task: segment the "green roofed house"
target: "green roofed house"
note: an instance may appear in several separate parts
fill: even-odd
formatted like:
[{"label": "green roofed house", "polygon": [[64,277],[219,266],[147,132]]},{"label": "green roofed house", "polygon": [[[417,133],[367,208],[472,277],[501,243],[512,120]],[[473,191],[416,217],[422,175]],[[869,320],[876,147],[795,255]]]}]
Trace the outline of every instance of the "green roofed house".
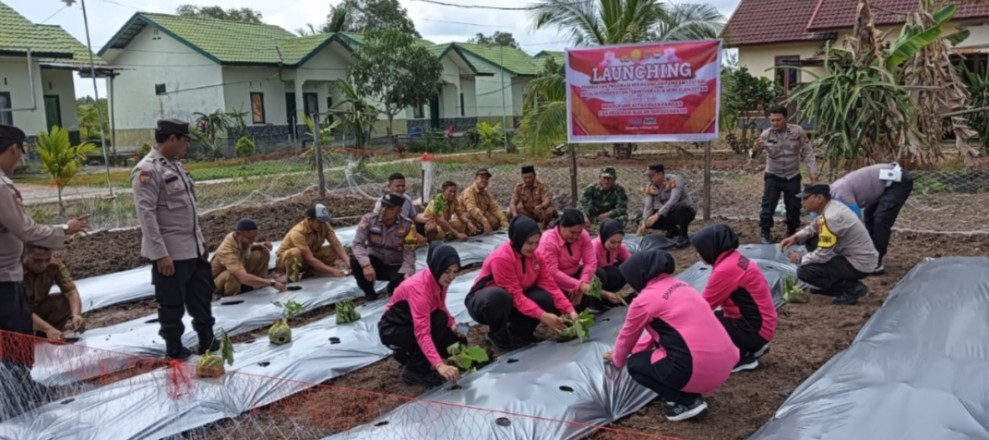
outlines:
[{"label": "green roofed house", "polygon": [[517,127],[522,114],[523,92],[527,84],[538,75],[543,64],[520,49],[502,46],[461,43],[451,43],[449,50],[457,52],[481,73],[488,75],[476,77],[476,113],[479,121],[485,121],[492,124],[497,123],[507,127]]},{"label": "green roofed house", "polygon": [[[245,112],[249,132],[254,139],[274,143],[294,141],[304,127],[301,114],[325,113],[339,102],[340,96],[334,84],[346,78],[347,68],[354,60],[354,49],[363,43],[359,34],[341,33],[301,37],[277,26],[138,12],[121,28],[99,52],[106,61],[120,71],[113,88],[118,145],[139,145],[150,140],[155,121],[162,117],[175,117],[192,120],[194,112],[211,113],[219,110]],[[422,40],[436,55],[442,57],[444,86],[440,95],[428,108],[407,110],[395,118],[395,133],[453,126],[460,131],[476,124],[475,78],[493,75],[460,52]],[[375,135],[384,135],[384,122],[375,127]]]},{"label": "green roofed house", "polygon": [[[89,73],[89,53],[85,46],[58,26],[34,24],[7,5],[0,1],[0,123],[16,125],[32,137],[57,125],[77,132],[78,124],[73,72],[78,71]],[[98,76],[109,75],[104,61],[98,57],[94,57]]]}]

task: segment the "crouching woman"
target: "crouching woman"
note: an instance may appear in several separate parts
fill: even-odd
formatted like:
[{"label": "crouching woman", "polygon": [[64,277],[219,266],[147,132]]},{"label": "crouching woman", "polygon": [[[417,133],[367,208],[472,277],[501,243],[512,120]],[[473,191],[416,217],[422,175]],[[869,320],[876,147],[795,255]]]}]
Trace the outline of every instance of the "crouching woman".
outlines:
[{"label": "crouching woman", "polygon": [[448,288],[460,271],[460,259],[456,249],[435,241],[430,247],[427,258],[427,269],[420,271],[399,285],[392,296],[378,325],[381,342],[394,351],[394,357],[403,367],[400,377],[405,383],[429,388],[441,385],[445,379],[452,382],[458,379],[459,373],[457,368],[443,363],[448,356],[447,347],[456,342],[466,342],[465,338],[457,333],[455,320],[447,309],[446,302]]},{"label": "crouching woman", "polygon": [[[597,269],[595,274],[602,281],[602,296],[612,301],[612,297],[627,284],[619,266],[630,258],[630,253],[623,241],[624,237],[624,229],[622,224],[614,220],[608,219],[601,224],[599,236],[591,242],[596,254]],[[613,302],[617,302],[617,296],[615,296]]]},{"label": "crouching woman", "polygon": [[666,416],[669,421],[687,420],[703,412],[708,407],[702,396],[711,392],[726,382],[740,354],[706,302],[693,287],[671,276],[675,267],[673,257],[664,250],[650,250],[635,254],[621,266],[622,273],[630,286],[639,294],[629,307],[626,320],[618,335],[613,351],[605,353],[604,358],[619,368],[628,367],[628,372],[632,379],[657,393],[668,405]]},{"label": "crouching woman", "polygon": [[539,245],[541,233],[536,221],[524,216],[517,216],[511,220],[509,228],[509,242],[503,244],[487,257],[475,282],[465,301],[468,312],[475,321],[490,326],[486,340],[500,350],[510,350],[536,341],[533,333],[540,321],[556,332],[564,330],[566,325],[559,315],[568,314],[576,320],[577,315],[573,306],[557,285],[552,273],[546,270],[546,265],[537,255],[536,250]]}]

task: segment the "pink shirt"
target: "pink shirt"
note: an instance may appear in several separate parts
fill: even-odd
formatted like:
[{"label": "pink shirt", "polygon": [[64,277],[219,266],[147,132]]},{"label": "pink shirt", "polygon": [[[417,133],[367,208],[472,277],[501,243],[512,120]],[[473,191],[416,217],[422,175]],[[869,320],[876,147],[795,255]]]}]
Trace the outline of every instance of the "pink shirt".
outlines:
[{"label": "pink shirt", "polygon": [[596,255],[597,268],[610,267],[629,259],[631,255],[624,243],[621,243],[615,251],[609,251],[606,249],[601,241],[601,237],[599,236],[592,240],[592,247],[595,249]]},{"label": "pink shirt", "polygon": [[[583,230],[577,241],[568,245],[559,233],[559,228],[553,228],[542,233],[539,245],[536,252],[546,264],[545,270],[552,274],[560,289],[567,292],[577,291],[582,283],[590,283],[597,268],[596,253],[592,245],[591,238],[587,231]],[[582,264],[583,268],[579,278],[572,276]]]},{"label": "pink shirt", "polygon": [[[721,386],[728,378],[732,369],[739,359],[739,352],[723,327],[710,310],[708,305],[693,287],[673,277],[664,275],[650,281],[640,294],[630,305],[625,322],[618,335],[613,352],[613,363],[620,368],[624,367],[629,355],[648,349],[654,349],[650,360],[655,363],[668,357],[668,353],[688,351],[690,359],[692,376],[682,390],[686,392],[706,394]],[[654,326],[669,328],[663,334],[667,337],[663,341]]]},{"label": "pink shirt", "polygon": [[424,269],[402,282],[394,292],[385,308],[386,313],[392,306],[402,301],[407,301],[410,308],[415,336],[420,347],[432,366],[436,365],[443,361],[438,352],[432,339],[431,324],[431,313],[436,310],[442,310],[448,317],[448,327],[453,327],[456,323],[455,319],[449,312],[446,305],[447,288],[440,286],[428,269]]},{"label": "pink shirt", "polygon": [[490,285],[504,288],[512,297],[514,306],[521,314],[538,320],[545,312],[536,303],[524,295],[524,291],[535,285],[550,293],[553,298],[554,306],[565,315],[574,312],[573,306],[559,288],[538,254],[531,258],[524,258],[513,249],[510,242],[505,242],[486,258],[477,279],[479,280],[489,276],[494,277]]},{"label": "pink shirt", "polygon": [[724,252],[716,261],[713,270],[702,295],[712,310],[720,306],[723,310],[725,318],[742,319],[758,329],[759,336],[770,342],[774,336],[778,317],[768,283],[759,266],[735,250]]}]

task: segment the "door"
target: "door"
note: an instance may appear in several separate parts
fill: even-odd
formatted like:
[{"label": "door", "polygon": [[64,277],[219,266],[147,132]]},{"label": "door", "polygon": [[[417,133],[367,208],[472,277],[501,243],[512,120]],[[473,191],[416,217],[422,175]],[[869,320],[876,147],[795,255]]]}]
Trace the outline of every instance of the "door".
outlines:
[{"label": "door", "polygon": [[318,93],[303,93],[304,112],[306,116],[312,117],[310,116],[315,113],[319,113],[318,97]]},{"label": "door", "polygon": [[59,95],[43,95],[48,132],[51,132],[52,127],[55,126],[63,127],[62,123],[60,106]]},{"label": "door", "polygon": [[295,93],[285,93],[286,105],[286,121],[289,126],[289,130],[292,134],[294,139],[298,137],[297,130],[297,114],[295,97]]},{"label": "door", "polygon": [[0,124],[13,125],[13,114],[9,110],[13,108],[11,98],[10,92],[0,92]]},{"label": "door", "polygon": [[429,104],[430,108],[430,126],[434,129],[440,129],[440,114],[439,101],[437,97],[431,99]]}]

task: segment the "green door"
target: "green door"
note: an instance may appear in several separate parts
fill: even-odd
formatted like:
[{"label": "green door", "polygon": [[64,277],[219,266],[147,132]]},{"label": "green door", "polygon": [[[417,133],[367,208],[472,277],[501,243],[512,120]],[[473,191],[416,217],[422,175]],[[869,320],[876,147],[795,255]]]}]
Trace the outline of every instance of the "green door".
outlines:
[{"label": "green door", "polygon": [[53,126],[65,127],[62,124],[59,96],[57,95],[44,95],[44,101],[47,124],[48,129],[50,133]]}]

